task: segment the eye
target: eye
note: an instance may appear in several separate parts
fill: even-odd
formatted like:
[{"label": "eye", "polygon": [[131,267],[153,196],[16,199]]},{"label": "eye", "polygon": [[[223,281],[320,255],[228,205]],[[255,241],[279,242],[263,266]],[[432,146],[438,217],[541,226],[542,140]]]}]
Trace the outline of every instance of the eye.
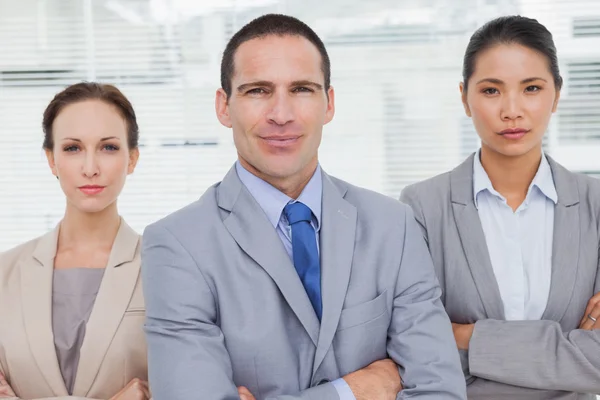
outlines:
[{"label": "eye", "polygon": [[67,146],[66,146],[62,149],[66,152],[75,152],[79,150],[79,147],[75,145],[69,145]]},{"label": "eye", "polygon": [[255,88],[251,89],[246,92],[247,94],[251,94],[258,95],[268,93],[262,88]]},{"label": "eye", "polygon": [[536,85],[530,85],[532,86],[528,86],[525,90],[527,92],[537,92],[541,90],[541,87]]},{"label": "eye", "polygon": [[482,93],[489,95],[499,94],[498,93],[500,92],[495,88],[486,88],[482,90]]},{"label": "eye", "polygon": [[314,92],[314,90],[310,88],[306,87],[297,87],[292,90],[292,91],[298,93],[298,92],[302,92],[309,93]]},{"label": "eye", "polygon": [[119,149],[119,147],[115,145],[111,144],[107,144],[102,147],[104,151],[105,150],[111,152],[118,151]]}]

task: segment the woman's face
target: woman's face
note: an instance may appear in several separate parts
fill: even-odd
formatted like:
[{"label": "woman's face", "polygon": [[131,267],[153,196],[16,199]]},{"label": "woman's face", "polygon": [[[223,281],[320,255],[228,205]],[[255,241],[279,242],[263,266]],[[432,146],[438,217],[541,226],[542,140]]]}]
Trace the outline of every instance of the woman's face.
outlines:
[{"label": "woman's face", "polygon": [[58,177],[62,189],[67,199],[68,207],[73,207],[83,212],[90,213],[100,212],[112,205],[116,205],[116,201],[124,185],[127,175],[133,172],[139,156],[139,149],[128,149],[127,132],[127,123],[114,106],[98,100],[88,100],[68,105],[60,111],[52,126],[54,146],[53,150],[45,150],[53,174]]},{"label": "woman's face", "polygon": [[482,148],[509,157],[518,157],[533,151],[541,151],[542,141],[552,114],[556,111],[560,93],[555,86],[547,57],[527,47],[516,44],[499,44],[483,51],[476,56],[474,72],[468,81],[467,90],[461,82],[462,101],[467,115],[472,118],[476,130],[481,139]]}]

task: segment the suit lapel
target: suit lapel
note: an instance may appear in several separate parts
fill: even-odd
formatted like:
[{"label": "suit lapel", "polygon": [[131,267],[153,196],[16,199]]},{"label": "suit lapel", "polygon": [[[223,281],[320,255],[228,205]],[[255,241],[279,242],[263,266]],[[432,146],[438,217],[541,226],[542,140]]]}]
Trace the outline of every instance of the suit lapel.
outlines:
[{"label": "suit lapel", "polygon": [[357,209],[343,198],[347,190],[338,189],[327,174],[323,173],[322,227],[320,236],[321,286],[323,305],[323,313],[319,338],[313,369],[313,373],[317,371],[330,347],[337,328],[346,295],[349,282],[354,251],[357,216]]},{"label": "suit lapel", "polygon": [[569,172],[549,157],[547,157],[550,165],[558,197],[558,201],[555,207],[552,253],[552,274],[550,290],[547,306],[541,319],[560,321],[566,311],[571,296],[573,292],[577,275],[580,239],[579,194],[576,178]]},{"label": "suit lapel", "polygon": [[137,250],[139,243],[139,235],[122,220],[114,242],[94,306],[87,324],[85,336],[80,352],[80,359],[75,380],[73,394],[75,396],[87,396],[96,377],[106,353],[128,306],[137,283],[140,269],[140,259]]},{"label": "suit lapel", "polygon": [[486,313],[487,318],[501,320],[505,319],[502,299],[492,266],[479,215],[473,199],[473,166],[474,156],[472,156],[450,173],[452,206],[455,221],[466,258]]},{"label": "suit lapel", "polygon": [[33,257],[21,265],[21,291],[24,321],[26,333],[32,353],[40,370],[55,396],[64,396],[68,395],[60,369],[55,349],[52,327],[52,284],[54,264],[58,240],[59,224],[53,231],[40,238],[38,243],[33,253]]},{"label": "suit lapel", "polygon": [[266,271],[278,287],[287,302],[302,324],[316,346],[318,341],[319,329],[319,322],[301,281],[277,233],[258,204],[239,179],[234,166],[225,177],[218,189],[218,203],[220,208],[231,213],[223,220],[226,228],[243,251]]}]

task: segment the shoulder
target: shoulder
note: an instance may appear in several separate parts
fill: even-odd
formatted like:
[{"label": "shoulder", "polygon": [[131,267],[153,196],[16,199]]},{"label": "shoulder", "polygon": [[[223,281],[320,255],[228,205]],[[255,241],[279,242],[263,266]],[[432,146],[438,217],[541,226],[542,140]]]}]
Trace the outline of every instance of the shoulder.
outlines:
[{"label": "shoulder", "polygon": [[404,188],[399,199],[408,204],[415,209],[426,211],[431,209],[439,211],[445,205],[449,204],[454,195],[465,201],[472,196],[473,184],[473,161],[476,153],[473,153],[452,170],[440,174],[420,182],[412,184]]},{"label": "shoulder", "polygon": [[593,201],[593,205],[600,206],[600,179],[582,173],[578,173],[569,171],[568,173],[571,174],[572,178],[577,181],[580,192],[580,196],[587,198],[588,201]]},{"label": "shoulder", "polygon": [[[572,178],[577,184],[579,195],[579,199],[580,207],[583,206],[583,209],[589,209],[589,213],[596,216],[600,224],[600,179],[580,173],[572,172],[568,171]],[[560,200],[560,193],[559,195],[559,202]]]},{"label": "shoulder", "polygon": [[438,200],[444,199],[449,196],[451,185],[451,176],[452,170],[433,177],[407,186],[402,190],[400,198],[402,202],[410,203],[414,201],[422,202],[427,199]]},{"label": "shoulder", "polygon": [[0,253],[0,276],[10,274],[19,264],[23,260],[32,256],[39,242],[45,235],[36,238],[7,250]]},{"label": "shoulder", "polygon": [[185,206],[150,224],[144,230],[142,244],[155,236],[167,232],[176,237],[189,235],[192,232],[197,234],[202,230],[201,228],[211,224],[215,219],[219,219],[219,215],[217,201],[217,184],[207,190],[199,199]]},{"label": "shoulder", "polygon": [[577,196],[580,203],[591,208],[596,215],[600,212],[600,179],[581,173],[571,171],[555,161],[549,158],[550,163],[556,188],[559,198],[559,202],[563,201],[572,202]]},{"label": "shoulder", "polygon": [[359,187],[337,178],[333,177],[329,177],[333,183],[340,191],[344,193],[344,199],[354,206],[357,210],[359,218],[377,219],[381,219],[385,221],[398,220],[398,218],[405,219],[407,213],[412,214],[410,208],[396,199],[366,188]]}]

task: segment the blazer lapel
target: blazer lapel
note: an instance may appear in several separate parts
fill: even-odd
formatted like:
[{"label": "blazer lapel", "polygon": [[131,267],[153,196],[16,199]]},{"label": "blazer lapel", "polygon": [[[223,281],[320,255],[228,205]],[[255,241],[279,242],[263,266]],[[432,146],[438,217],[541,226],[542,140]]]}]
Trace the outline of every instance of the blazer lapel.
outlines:
[{"label": "blazer lapel", "polygon": [[277,285],[283,296],[304,327],[316,347],[319,333],[319,322],[304,288],[290,258],[287,253],[277,233],[258,204],[239,179],[234,166],[225,177],[218,189],[218,203],[220,208],[230,213],[224,220],[224,225],[243,251],[265,270]]},{"label": "blazer lapel", "polygon": [[323,305],[323,312],[319,337],[313,368],[313,374],[317,371],[331,345],[337,328],[347,291],[354,251],[357,216],[357,209],[343,198],[346,192],[345,188],[338,188],[327,174],[323,173],[322,227],[320,238],[321,280],[321,286]]},{"label": "blazer lapel", "polygon": [[474,154],[450,173],[451,185],[451,198],[454,217],[466,258],[486,313],[488,319],[505,320],[503,305],[498,285],[493,270],[479,215],[473,199],[473,166]]},{"label": "blazer lapel", "polygon": [[86,397],[90,390],[100,368],[104,357],[117,330],[130,301],[138,280],[140,268],[140,257],[138,250],[140,236],[122,220],[112,248],[106,268],[93,309],[86,327],[85,337],[80,352],[80,359],[74,385],[73,395]]},{"label": "blazer lapel", "polygon": [[576,178],[569,172],[549,157],[547,157],[551,168],[558,197],[558,201],[555,207],[552,253],[552,273],[550,291],[547,306],[541,319],[560,321],[567,309],[572,292],[573,293],[577,275],[580,239],[579,194]]},{"label": "blazer lapel", "polygon": [[24,323],[31,351],[42,374],[55,396],[64,396],[68,395],[60,369],[55,349],[52,327],[52,284],[54,264],[58,240],[59,224],[53,231],[40,238],[31,259],[21,265],[21,289]]}]

